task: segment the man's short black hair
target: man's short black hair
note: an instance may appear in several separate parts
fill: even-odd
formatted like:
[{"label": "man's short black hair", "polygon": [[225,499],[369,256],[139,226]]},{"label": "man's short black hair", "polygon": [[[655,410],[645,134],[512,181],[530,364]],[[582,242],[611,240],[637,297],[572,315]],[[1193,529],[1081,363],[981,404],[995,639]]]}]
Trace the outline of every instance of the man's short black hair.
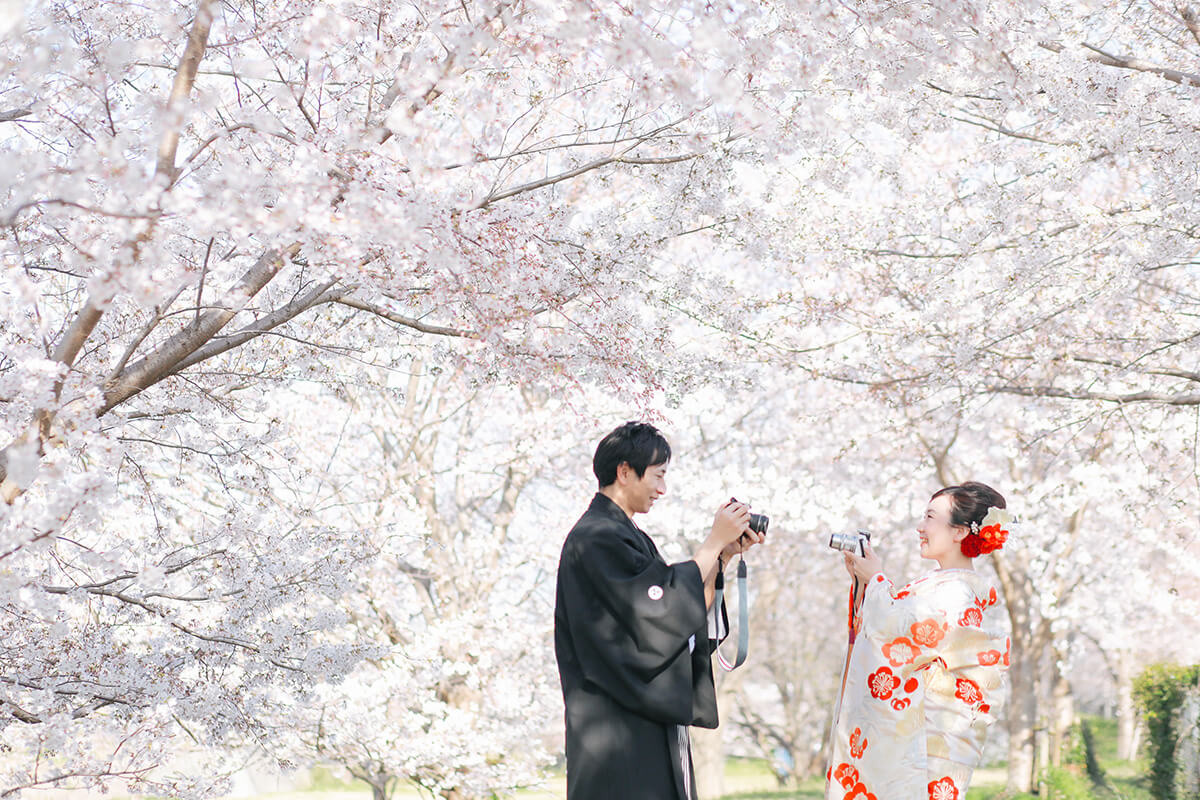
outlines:
[{"label": "man's short black hair", "polygon": [[653,425],[643,422],[630,421],[616,428],[602,439],[597,448],[593,460],[593,469],[601,489],[616,482],[617,468],[622,462],[628,463],[640,479],[648,467],[667,463],[671,456],[670,446],[663,434]]}]

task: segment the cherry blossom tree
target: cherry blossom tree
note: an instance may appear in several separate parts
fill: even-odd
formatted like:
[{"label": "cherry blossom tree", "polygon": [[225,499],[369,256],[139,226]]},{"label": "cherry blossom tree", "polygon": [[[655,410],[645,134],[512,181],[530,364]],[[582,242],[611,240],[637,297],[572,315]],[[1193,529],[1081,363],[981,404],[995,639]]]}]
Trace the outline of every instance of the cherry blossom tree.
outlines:
[{"label": "cherry blossom tree", "polygon": [[[371,557],[363,531],[341,523],[326,528],[302,502],[321,478],[293,468],[306,436],[276,405],[304,384],[372,381],[416,355],[471,373],[476,384],[530,378],[556,388],[594,383],[650,392],[670,351],[666,326],[626,327],[650,289],[630,294],[665,243],[709,223],[727,192],[725,160],[738,146],[742,78],[753,65],[721,57],[749,27],[703,41],[728,26],[719,14],[697,10],[691,27],[668,15],[597,4],[569,14],[555,3],[411,4],[302,3],[283,6],[201,0],[152,8],[129,3],[32,4],[4,16],[0,124],[6,151],[0,218],[4,231],[0,376],[4,563],[12,659],[6,660],[3,735],[13,757],[2,787],[103,783],[111,775],[143,780],[183,738],[215,747],[264,739],[259,712],[269,699],[348,673],[372,648],[347,636],[345,593],[358,590],[353,565]],[[183,778],[147,787],[161,793],[205,791],[213,772],[190,789]]]},{"label": "cherry blossom tree", "polygon": [[[986,463],[1024,498],[1041,537],[996,563],[1030,632],[1075,622],[1121,571],[1080,562],[1072,531],[1125,530],[1127,508],[1164,496],[1188,503],[1194,371],[1195,176],[1186,155],[1197,151],[1196,15],[1190,6],[964,2],[866,3],[348,2],[262,3],[204,0],[157,5],[88,1],[3,6],[0,57],[0,265],[0,578],[5,588],[2,744],[11,749],[0,791],[51,784],[98,785],[118,776],[160,793],[206,793],[223,766],[168,780],[150,770],[183,746],[269,745],[262,718],[287,719],[316,685],[329,703],[369,675],[434,692],[435,677],[398,661],[380,615],[364,630],[370,575],[392,559],[430,558],[423,538],[383,552],[363,508],[390,513],[373,478],[341,517],[318,505],[331,476],[303,455],[337,450],[306,414],[358,414],[328,399],[366,396],[417,361],[455,376],[455,392],[514,385],[551,393],[577,414],[594,386],[620,397],[628,413],[672,414],[765,391],[827,411],[850,402],[878,417],[831,416],[846,427],[788,430],[783,417],[727,421],[730,432],[753,436],[711,456],[747,468],[718,482],[732,493],[751,474],[760,508],[794,507],[794,495],[836,487],[786,526],[799,537],[853,524],[847,509],[888,508],[866,524],[891,525],[915,475],[958,475]],[[435,489],[406,477],[396,462],[405,513],[432,538],[467,528],[428,516]],[[440,640],[496,623],[464,598]],[[1095,580],[1078,586],[1037,555],[1036,542]],[[800,482],[780,465],[831,463],[823,481]],[[1149,571],[1149,532],[1128,542]],[[1174,508],[1159,527],[1173,538],[1182,512]],[[768,461],[763,443],[797,453]],[[1047,605],[1044,593],[1061,585],[1070,595]],[[1008,438],[989,434],[996,413]]]},{"label": "cherry blossom tree", "polygon": [[[360,575],[360,588],[346,599],[357,638],[373,642],[379,653],[359,664],[344,680],[321,684],[303,712],[287,718],[295,737],[277,745],[291,762],[306,763],[316,758],[341,763],[383,800],[401,783],[410,782],[438,797],[484,798],[538,781],[550,758],[543,745],[547,730],[560,724],[561,707],[550,638],[552,588],[556,551],[542,514],[558,505],[558,474],[574,472],[573,437],[547,435],[545,430],[564,415],[560,404],[533,390],[472,389],[461,375],[414,363],[411,376],[392,392],[357,392],[349,415],[329,414],[323,423],[331,429],[317,440],[330,444],[303,457],[323,477],[322,514],[350,517],[376,541],[377,555]],[[568,523],[550,511],[550,527],[565,530]],[[333,409],[345,401],[330,397]]]},{"label": "cherry blossom tree", "polygon": [[[1188,354],[1194,342],[1194,297],[1190,294],[1198,247],[1194,222],[1195,177],[1181,154],[1196,150],[1198,75],[1185,70],[1197,51],[1196,11],[1187,4],[1135,3],[1121,10],[1099,4],[1062,9],[1047,5],[1015,7],[999,40],[1003,66],[987,75],[958,60],[932,62],[919,81],[896,88],[882,83],[885,73],[867,75],[868,90],[853,102],[831,107],[841,124],[826,125],[790,172],[769,185],[778,214],[758,214],[760,228],[767,234],[785,218],[794,233],[794,248],[777,253],[778,260],[823,265],[821,276],[799,275],[808,306],[822,309],[826,326],[788,325],[789,305],[761,315],[755,328],[777,361],[787,357],[819,373],[917,396],[928,387],[956,387],[961,394],[987,392],[1121,404],[1130,412],[1139,404],[1196,405]],[[992,8],[984,14],[993,25],[1010,10]]]},{"label": "cherry blossom tree", "polygon": [[[1028,515],[1040,525],[1029,551],[1014,549],[996,562],[1008,586],[1022,665],[1053,663],[1057,676],[1037,686],[1021,674],[1016,719],[1024,719],[1010,763],[1014,789],[1029,785],[1032,769],[1030,703],[1050,703],[1052,682],[1061,685],[1064,643],[1087,617],[1081,610],[1126,581],[1132,560],[1161,582],[1164,568],[1151,556],[1163,541],[1184,545],[1179,511],[1148,527],[1131,519],[1131,509],[1152,505],[1184,507],[1193,502],[1195,419],[1190,413],[1167,418],[1160,411],[1195,405],[1188,362],[1194,338],[1193,280],[1196,243],[1191,217],[1196,177],[1177,154],[1196,149],[1196,78],[1169,66],[1195,53],[1195,14],[1189,8],[1137,3],[1127,9],[1023,7],[999,40],[1005,64],[990,76],[955,61],[934,63],[918,82],[888,86],[885,73],[866,73],[869,90],[853,104],[830,104],[840,123],[814,133],[815,143],[762,193],[763,206],[779,210],[744,221],[776,244],[779,226],[790,225],[794,246],[771,253],[772,262],[795,276],[789,290],[758,306],[744,335],[743,353],[782,369],[785,364],[887,395],[935,428],[956,431],[953,417],[970,406],[977,455],[1020,497],[1038,497]],[[1010,442],[978,443],[992,413],[979,397],[995,394],[1067,400],[1060,408],[1032,402],[993,403]],[[1106,563],[1082,547],[1097,527],[1121,532],[1100,547],[1129,555]],[[933,438],[930,460],[964,448],[951,437]],[[942,474],[944,480],[978,474],[969,464]],[[1040,439],[1071,435],[1090,441],[1048,444]],[[1048,564],[1039,547],[1063,560]]]}]

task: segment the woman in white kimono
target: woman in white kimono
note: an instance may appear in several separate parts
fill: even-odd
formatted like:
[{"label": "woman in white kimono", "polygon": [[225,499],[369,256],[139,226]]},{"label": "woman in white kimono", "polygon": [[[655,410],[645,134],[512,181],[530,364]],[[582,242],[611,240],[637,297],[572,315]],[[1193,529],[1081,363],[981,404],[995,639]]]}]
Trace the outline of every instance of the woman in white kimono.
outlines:
[{"label": "woman in white kimono", "polygon": [[974,558],[1003,547],[1011,520],[1003,496],[984,484],[972,482],[935,492],[917,529],[921,557],[938,561],[939,568],[897,590],[883,574],[878,556],[867,546],[865,556],[845,554],[846,567],[862,586],[859,613],[852,617],[851,649],[833,726],[826,799],[835,800],[964,800],[973,770],[977,766],[988,730],[1002,702],[1010,647],[1003,628],[1007,616],[995,587],[974,569]]}]

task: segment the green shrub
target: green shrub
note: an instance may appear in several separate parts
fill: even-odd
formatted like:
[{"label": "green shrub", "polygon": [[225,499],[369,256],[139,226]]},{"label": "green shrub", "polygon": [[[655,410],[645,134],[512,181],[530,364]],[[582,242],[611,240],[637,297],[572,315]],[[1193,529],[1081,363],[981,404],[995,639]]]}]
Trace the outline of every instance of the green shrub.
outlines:
[{"label": "green shrub", "polygon": [[1175,730],[1175,715],[1182,703],[1188,689],[1195,687],[1200,676],[1200,665],[1185,666],[1166,664],[1156,664],[1147,668],[1134,680],[1134,697],[1140,708],[1147,727],[1147,746],[1150,758],[1150,772],[1151,794],[1159,800],[1177,800],[1176,777],[1178,769],[1175,756],[1178,734]]}]

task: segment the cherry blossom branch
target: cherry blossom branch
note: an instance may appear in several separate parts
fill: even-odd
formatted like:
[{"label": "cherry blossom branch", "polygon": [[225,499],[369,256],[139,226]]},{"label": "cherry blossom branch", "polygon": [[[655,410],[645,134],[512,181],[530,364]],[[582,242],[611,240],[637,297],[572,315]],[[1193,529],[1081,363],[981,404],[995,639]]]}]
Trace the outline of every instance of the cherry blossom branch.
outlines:
[{"label": "cherry blossom branch", "polygon": [[[71,718],[80,719],[101,708],[111,705],[134,706],[132,702],[120,698],[97,694],[90,691],[57,687],[47,687],[30,680],[0,676],[0,682],[40,692],[48,691],[61,697],[76,697],[85,696],[92,699],[74,710]],[[7,705],[11,707],[13,717],[26,724],[40,724],[44,722],[42,718],[22,708],[8,698],[0,698],[0,706]]]},{"label": "cherry blossom branch", "polygon": [[[605,147],[633,142],[641,143],[647,140],[647,134],[621,136],[600,140],[588,140],[545,145],[541,144],[494,155],[481,155],[470,160],[445,164],[439,168],[449,171],[477,164],[498,161],[505,161],[520,157],[543,154],[548,152]],[[682,134],[656,137],[660,139],[682,137]],[[596,126],[595,132],[613,125]]]},{"label": "cherry blossom branch", "polygon": [[226,458],[245,452],[246,447],[231,448],[224,451],[208,450],[189,445],[163,441],[158,439],[133,436],[118,436],[117,440],[123,442],[133,442],[153,445],[162,448],[178,450],[204,456],[211,459]]},{"label": "cherry blossom branch", "polygon": [[147,212],[129,212],[113,211],[95,207],[62,198],[48,198],[28,201],[15,206],[6,218],[0,219],[0,226],[7,227],[14,227],[20,215],[27,209],[45,206],[60,206],[79,209],[85,212],[115,219],[136,220],[147,220],[152,219],[157,215]]},{"label": "cherry blossom branch", "polygon": [[[263,75],[251,75],[232,70],[203,68],[196,70],[196,76],[217,76],[234,78],[240,81],[260,81],[266,83],[297,85],[302,82],[270,77]],[[178,66],[165,63],[159,63],[148,61],[133,61],[130,65],[161,70],[176,70]],[[324,85],[337,87],[353,85],[349,82],[341,81],[325,81]],[[227,43],[220,43],[220,45],[215,44],[209,46],[214,48]]]},{"label": "cherry blossom branch", "polygon": [[[1177,378],[1191,382],[1200,383],[1200,372],[1171,367],[1138,367],[1138,362],[1150,356],[1174,346],[1194,340],[1200,333],[1195,335],[1171,342],[1147,352],[1127,363],[1109,359],[1084,356],[1066,355],[1059,357],[1063,360],[1109,367],[1126,372],[1130,371],[1145,375],[1154,375]],[[1033,361],[1035,356],[1023,354],[1015,355],[989,349],[990,354],[1006,360],[1019,361]]]},{"label": "cherry blossom branch", "polygon": [[1093,60],[1106,65],[1156,74],[1172,82],[1200,87],[1200,74],[1186,72],[1162,66],[1134,57],[1124,57],[1112,55],[1101,49],[1083,42],[1082,46],[1094,52],[1096,56]]},{"label": "cherry blossom branch", "polygon": [[152,317],[134,337],[108,376],[105,382],[113,380],[121,373],[134,353],[141,344],[166,316],[165,312],[183,292],[185,287],[181,285],[166,302],[155,306]]},{"label": "cherry blossom branch", "polygon": [[1200,16],[1188,6],[1181,4],[1177,6],[1177,10],[1187,28],[1191,33],[1197,44],[1200,44]]},{"label": "cherry blossom branch", "polygon": [[[1134,57],[1123,57],[1114,55],[1083,41],[1081,46],[1093,52],[1086,59],[1105,65],[1155,74],[1165,79],[1179,84],[1200,87],[1200,74],[1186,72],[1166,67]],[[1060,53],[1066,48],[1057,42],[1039,42],[1039,46],[1052,52]]]},{"label": "cherry blossom branch", "polygon": [[[161,619],[173,628],[193,638],[212,643],[225,645],[257,654],[261,654],[261,648],[252,642],[244,641],[227,636],[216,634],[207,634],[196,630],[180,622],[169,618],[167,611],[150,604],[141,598],[131,596],[122,592],[99,587],[84,590],[90,594],[112,598],[124,603],[140,608],[148,613]],[[66,587],[46,586],[41,588],[48,593],[65,595],[77,590],[77,587]],[[268,658],[269,663],[290,671],[302,671],[300,668],[286,664],[274,658]]]},{"label": "cherry blossom branch", "polygon": [[238,131],[247,130],[278,138],[294,146],[298,144],[297,140],[289,134],[267,130],[257,125],[250,123],[237,123],[229,126],[211,135],[206,139],[189,155],[183,160],[183,165],[188,165],[193,161],[205,150],[219,140],[230,136]]},{"label": "cherry blossom branch", "polygon": [[345,294],[331,300],[342,305],[370,313],[397,324],[425,333],[455,337],[478,339],[481,335],[472,331],[426,323],[414,318],[402,315],[382,307]]},{"label": "cherry blossom branch", "polygon": [[[21,435],[0,451],[0,498],[10,504],[24,491],[24,487],[9,479],[8,470],[9,453],[13,447],[23,446],[35,439],[38,456],[42,455],[44,441],[49,438],[54,412],[45,408],[35,410],[32,428]],[[69,368],[73,363],[83,345],[89,337],[103,314],[103,310],[96,306],[89,295],[83,309],[77,314],[53,353],[54,360]],[[56,400],[60,397],[66,370],[55,382],[53,393]]]},{"label": "cherry blossom branch", "polygon": [[101,772],[95,772],[75,771],[56,774],[46,778],[36,779],[30,782],[10,787],[0,792],[0,797],[19,796],[24,790],[47,786],[53,786],[72,779],[88,779],[92,780],[104,778],[141,779],[158,765],[152,765],[143,768],[126,770],[109,770]]},{"label": "cherry blossom branch", "polygon": [[984,122],[974,120],[962,117],[950,117],[951,119],[998,133],[1010,137],[1052,146],[1061,146],[1075,144],[1075,142],[1064,141],[1057,141],[1023,133],[1006,127],[994,121],[977,114]]},{"label": "cherry blossom branch", "polygon": [[1144,391],[1125,394],[1084,390],[1070,390],[1049,386],[991,385],[985,390],[990,393],[1007,394],[1030,397],[1041,397],[1085,401],[1099,401],[1121,404],[1144,403],[1154,403],[1172,406],[1193,406],[1200,405],[1200,394],[1173,394],[1158,392]]},{"label": "cherry blossom branch", "polygon": [[[697,158],[702,154],[690,153],[672,157],[646,158],[627,157],[623,155],[600,158],[564,172],[515,187],[511,189],[489,195],[472,208],[477,211],[495,202],[571,179],[587,172],[617,163],[630,164],[665,164],[682,162]],[[623,152],[628,152],[643,143],[640,141]]]},{"label": "cherry blossom branch", "polygon": [[[412,118],[422,109],[433,103],[443,93],[439,85],[456,70],[462,71],[457,64],[457,51],[451,50],[443,62],[441,73],[433,81],[420,99],[411,103],[406,111],[407,117]],[[380,102],[379,110],[384,113],[392,106],[404,90],[398,73]],[[503,19],[503,15],[511,6],[511,2],[502,2],[497,4],[491,15],[482,16],[476,28],[481,31],[486,30],[495,22]],[[383,128],[379,134],[378,144],[385,144],[393,135],[391,129]],[[402,61],[401,71],[408,65]]]},{"label": "cherry blossom branch", "polygon": [[[168,115],[189,96],[195,80],[195,71],[204,52],[213,17],[214,0],[201,0],[167,104]],[[53,359],[70,368],[104,313],[104,309],[89,295],[84,306],[75,316],[53,354]],[[43,408],[35,412],[34,429],[0,451],[0,497],[10,504],[24,489],[9,479],[7,467],[9,449],[15,444],[23,444],[36,434],[38,452],[41,456],[43,443],[50,436],[50,428],[55,415],[51,409]],[[160,143],[155,175],[165,177],[168,186],[175,176],[174,162],[179,140],[179,122],[173,126],[169,126]],[[148,238],[153,227],[154,214],[149,224],[132,242],[135,259],[141,244]],[[53,388],[56,401],[60,396],[64,380],[61,376]],[[136,382],[121,384],[126,388],[136,386]],[[10,224],[16,224],[14,215]],[[61,201],[70,206],[71,201]],[[145,358],[139,364],[147,363]]]},{"label": "cherry blossom branch", "polygon": [[231,334],[217,336],[216,333],[208,342],[189,356],[180,360],[167,374],[174,374],[193,365],[234,348],[287,322],[314,306],[330,300],[326,297],[328,292],[338,281],[332,280],[313,289],[285,305],[257,319]]},{"label": "cherry blossom branch", "polygon": [[28,106],[23,108],[10,109],[5,111],[0,111],[0,122],[5,122],[14,121],[23,118],[32,114],[33,112],[32,106]]},{"label": "cherry blossom branch", "polygon": [[12,701],[6,699],[1,702],[10,708],[11,716],[21,722],[28,724],[41,724],[43,719],[22,708]]},{"label": "cherry blossom branch", "polygon": [[268,249],[243,276],[230,292],[226,303],[202,315],[198,323],[181,330],[107,384],[102,405],[96,415],[102,416],[114,407],[178,370],[181,363],[204,346],[263,288],[277,275],[282,266],[299,252],[300,245],[297,241],[280,250]]},{"label": "cherry blossom branch", "polygon": [[[214,15],[214,0],[200,0],[184,52],[181,58],[166,106],[167,118],[180,113],[180,107],[187,99],[194,85],[197,69],[205,51]],[[159,146],[155,173],[156,178],[165,177],[168,185],[174,180],[176,173],[175,160],[180,136],[181,118],[168,124]]]}]

